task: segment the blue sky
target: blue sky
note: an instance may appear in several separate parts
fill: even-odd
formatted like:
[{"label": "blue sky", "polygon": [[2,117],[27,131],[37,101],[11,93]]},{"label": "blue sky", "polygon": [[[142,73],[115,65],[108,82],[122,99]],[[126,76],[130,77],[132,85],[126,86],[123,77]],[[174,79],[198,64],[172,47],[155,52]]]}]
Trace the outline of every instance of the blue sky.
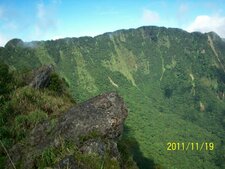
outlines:
[{"label": "blue sky", "polygon": [[94,36],[107,32],[122,29],[135,28],[146,25],[153,25],[160,26],[181,28],[190,32],[195,31],[205,32],[214,31],[222,37],[225,37],[225,0],[203,0],[140,0],[9,0],[0,0],[0,46],[4,46],[7,41],[13,38],[19,38],[25,41],[40,40],[55,39],[67,37]]}]

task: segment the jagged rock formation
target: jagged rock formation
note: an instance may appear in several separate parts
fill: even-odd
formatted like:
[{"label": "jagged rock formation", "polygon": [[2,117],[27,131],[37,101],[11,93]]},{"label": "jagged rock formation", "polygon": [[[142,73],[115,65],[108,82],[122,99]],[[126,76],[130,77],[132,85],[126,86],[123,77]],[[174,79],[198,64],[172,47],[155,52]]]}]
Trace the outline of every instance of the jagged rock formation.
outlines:
[{"label": "jagged rock formation", "polygon": [[[124,121],[128,114],[126,106],[125,106],[122,98],[118,94],[114,93],[106,93],[93,98],[85,102],[73,107],[68,111],[64,113],[53,123],[49,120],[42,123],[36,126],[32,131],[26,140],[25,144],[16,144],[10,151],[10,155],[14,163],[17,164],[21,161],[20,167],[23,168],[30,169],[35,168],[36,164],[34,163],[44,150],[49,147],[53,147],[57,148],[61,146],[61,140],[69,141],[73,143],[80,148],[80,152],[89,154],[92,153],[102,156],[108,151],[110,152],[112,158],[119,159],[119,154],[115,140],[122,134]],[[65,161],[70,164],[70,168],[74,168],[76,161],[70,156],[68,156],[57,164],[56,163],[56,167],[64,166]],[[10,169],[10,162],[8,166]]]},{"label": "jagged rock formation", "polygon": [[34,71],[33,70],[32,79],[29,83],[29,87],[30,86],[37,89],[43,88],[47,87],[50,81],[50,75],[53,71],[53,66],[51,65],[46,65],[48,66],[43,66],[38,69]]}]

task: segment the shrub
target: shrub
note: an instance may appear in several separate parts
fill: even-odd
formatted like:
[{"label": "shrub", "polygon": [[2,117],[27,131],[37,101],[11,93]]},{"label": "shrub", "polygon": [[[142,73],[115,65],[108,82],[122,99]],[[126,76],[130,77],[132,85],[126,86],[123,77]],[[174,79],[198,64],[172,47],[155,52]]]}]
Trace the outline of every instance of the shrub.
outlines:
[{"label": "shrub", "polygon": [[82,143],[88,140],[92,139],[99,138],[103,137],[101,133],[99,131],[95,130],[91,131],[85,135],[80,136],[79,139],[80,143]]},{"label": "shrub", "polygon": [[24,88],[19,88],[12,93],[12,98],[11,103],[13,108],[16,112],[18,114],[28,114],[28,113],[33,111],[40,110],[45,112],[49,114],[59,114],[69,108],[74,103],[72,103],[70,98],[64,95],[60,96],[56,96],[51,92],[47,90],[38,90],[28,87],[22,87]]},{"label": "shrub", "polygon": [[14,82],[12,74],[9,71],[9,67],[1,61],[0,62],[0,104],[4,102],[3,101],[7,98],[7,96],[12,90],[14,86]]},{"label": "shrub", "polygon": [[33,112],[28,113],[30,114],[24,115],[24,114],[16,116],[14,124],[14,128],[15,134],[18,140],[19,140],[25,137],[27,132],[31,129],[36,126],[36,124],[42,121],[47,119],[48,115],[44,112],[40,110],[37,110]]},{"label": "shrub", "polygon": [[76,146],[72,143],[63,139],[60,137],[59,136],[60,145],[58,147],[52,146],[50,146],[44,149],[39,157],[36,158],[36,164],[38,168],[43,168],[52,166],[56,163],[63,159],[65,156],[74,154],[74,153],[78,151]]},{"label": "shrub", "polygon": [[53,91],[57,93],[57,94],[61,94],[65,92],[66,90],[66,82],[57,75],[59,74],[53,73],[50,75],[50,82],[48,88],[48,89]]}]

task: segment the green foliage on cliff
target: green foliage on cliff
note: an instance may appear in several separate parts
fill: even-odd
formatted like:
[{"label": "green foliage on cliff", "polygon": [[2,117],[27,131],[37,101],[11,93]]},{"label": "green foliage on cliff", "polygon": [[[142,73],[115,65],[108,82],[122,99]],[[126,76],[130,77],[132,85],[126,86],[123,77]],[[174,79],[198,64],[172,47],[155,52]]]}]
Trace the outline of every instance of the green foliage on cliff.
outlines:
[{"label": "green foliage on cliff", "polygon": [[[0,154],[0,168],[5,168],[4,165],[5,161],[8,159],[6,151],[7,151],[16,143],[20,141],[24,141],[27,136],[32,129],[40,122],[48,118],[55,118],[61,113],[71,107],[74,103],[69,95],[59,87],[54,90],[51,88],[47,89],[39,90],[34,89],[28,86],[23,85],[22,78],[23,74],[19,75],[13,71],[10,71],[8,66],[0,62],[0,84],[1,88],[0,99],[0,139],[1,143]],[[54,80],[50,82],[52,86],[55,83],[57,87],[60,83]],[[63,82],[57,75],[58,81]],[[57,93],[60,92],[60,95]]]},{"label": "green foliage on cliff", "polygon": [[[131,130],[130,134],[139,142],[140,149],[145,157],[166,168],[223,168],[225,165],[224,160],[225,118],[225,92],[225,42],[214,33],[201,34],[196,32],[191,34],[179,29],[166,28],[162,27],[142,27],[137,29],[123,30],[104,34],[93,38],[89,37],[73,38],[69,38],[52,41],[24,43],[20,41],[10,41],[6,47],[1,50],[0,58],[9,65],[11,69],[21,70],[25,67],[29,69],[37,67],[43,64],[53,64],[58,74],[63,77],[70,87],[70,91],[74,98],[79,101],[83,101],[100,93],[113,90],[119,92],[124,98],[129,108],[129,114],[126,124]],[[215,150],[211,151],[167,151],[167,142],[196,142],[200,143],[205,142],[213,142],[216,146]],[[54,75],[52,81],[57,82],[51,86],[51,90],[62,90],[61,86],[57,84],[58,80]],[[11,87],[7,87],[10,92]],[[143,168],[148,166],[140,166]]]},{"label": "green foliage on cliff", "polygon": [[4,102],[5,98],[6,100],[9,94],[12,90],[14,86],[13,85],[14,82],[13,81],[12,73],[10,72],[9,71],[8,65],[4,64],[1,60],[0,63],[0,104]]},{"label": "green foliage on cliff", "polygon": [[65,93],[67,89],[68,85],[66,84],[65,79],[60,79],[60,78],[56,73],[52,73],[50,76],[50,80],[49,84],[48,89],[53,91],[59,94],[60,94],[64,92]]}]

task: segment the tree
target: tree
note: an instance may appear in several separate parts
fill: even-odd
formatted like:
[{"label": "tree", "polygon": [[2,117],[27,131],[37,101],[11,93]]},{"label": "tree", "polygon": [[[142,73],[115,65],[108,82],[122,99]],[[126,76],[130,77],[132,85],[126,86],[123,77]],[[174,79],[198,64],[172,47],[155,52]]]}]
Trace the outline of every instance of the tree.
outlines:
[{"label": "tree", "polygon": [[12,90],[14,85],[13,84],[13,77],[9,70],[9,69],[8,65],[7,65],[2,62],[0,62],[0,101],[2,104],[3,100],[5,100],[8,96],[8,95]]}]

